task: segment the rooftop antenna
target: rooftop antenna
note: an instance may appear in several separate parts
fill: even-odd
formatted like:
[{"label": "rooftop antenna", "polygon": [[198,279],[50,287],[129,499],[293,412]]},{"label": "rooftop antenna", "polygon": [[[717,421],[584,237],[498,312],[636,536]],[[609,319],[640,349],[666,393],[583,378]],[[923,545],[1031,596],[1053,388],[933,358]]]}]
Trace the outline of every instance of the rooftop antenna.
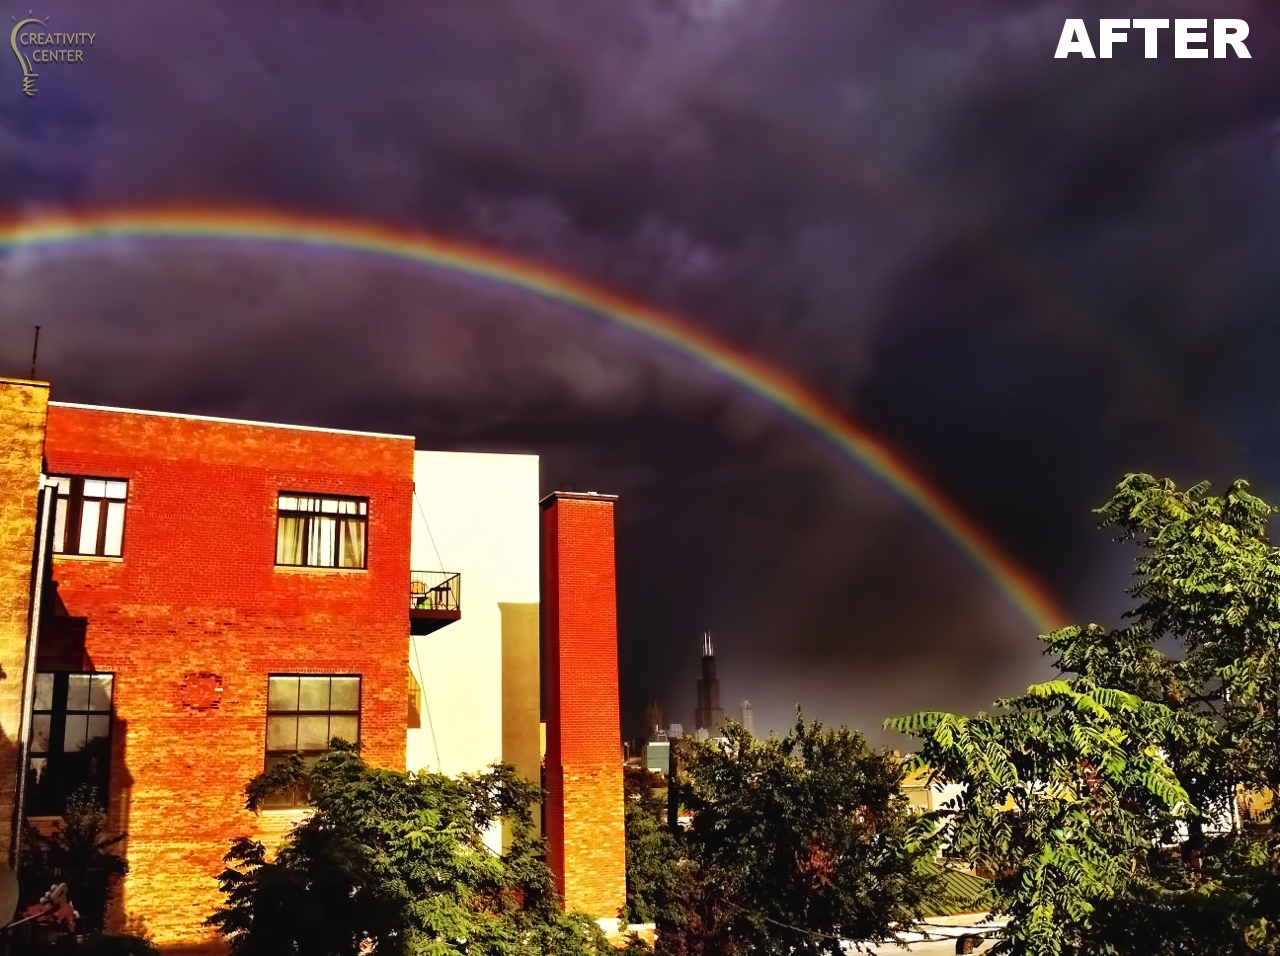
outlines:
[{"label": "rooftop antenna", "polygon": [[36,373],[36,364],[37,360],[39,339],[41,327],[40,325],[34,325],[35,332],[30,372],[29,379],[34,380]]},{"label": "rooftop antenna", "polygon": [[703,656],[706,657],[714,656],[714,653],[712,641],[709,631],[704,632],[703,651]]}]

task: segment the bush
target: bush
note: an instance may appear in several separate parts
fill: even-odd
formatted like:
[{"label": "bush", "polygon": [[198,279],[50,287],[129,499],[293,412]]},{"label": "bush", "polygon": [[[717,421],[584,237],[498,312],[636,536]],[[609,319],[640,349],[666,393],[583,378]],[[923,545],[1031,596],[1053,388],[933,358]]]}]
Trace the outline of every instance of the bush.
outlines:
[{"label": "bush", "polygon": [[[308,770],[298,758],[252,780],[246,789],[249,808],[256,811],[276,792],[307,794],[315,812],[296,825],[272,861],[261,843],[240,839],[226,856],[230,867],[218,878],[228,902],[207,922],[228,939],[235,956],[356,956],[371,947],[381,954],[466,952],[478,956],[596,956],[609,952],[602,931],[589,917],[563,913],[532,829],[531,809],[540,792],[508,766],[496,765],[487,773],[453,778],[431,773],[409,773],[368,767],[354,746],[335,739],[332,751]],[[494,853],[485,845],[485,834],[506,820],[513,838],[505,854]]]},{"label": "bush", "polygon": [[20,871],[20,899],[23,906],[37,902],[54,884],[67,883],[69,897],[79,916],[76,927],[80,933],[100,934],[104,928],[109,895],[114,879],[128,872],[127,862],[111,850],[124,840],[124,835],[106,837],[107,814],[99,805],[96,792],[86,787],[69,795],[61,821],[51,835],[42,835],[29,826],[25,829],[24,844],[25,850]]}]

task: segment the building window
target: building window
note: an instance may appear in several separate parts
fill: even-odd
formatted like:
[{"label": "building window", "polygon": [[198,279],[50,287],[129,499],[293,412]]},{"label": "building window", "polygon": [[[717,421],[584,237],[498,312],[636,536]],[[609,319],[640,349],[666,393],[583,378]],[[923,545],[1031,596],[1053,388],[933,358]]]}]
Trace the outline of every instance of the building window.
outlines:
[{"label": "building window", "polygon": [[66,797],[83,788],[92,788],[100,805],[105,807],[108,792],[113,692],[113,675],[100,673],[65,673],[39,672],[36,676],[32,729],[28,768],[27,814],[31,816],[56,816],[64,812]]},{"label": "building window", "polygon": [[[309,766],[330,750],[330,741],[336,737],[355,743],[359,741],[359,722],[361,678],[357,676],[284,675],[269,677],[267,717],[266,770],[275,767],[297,753]],[[297,806],[297,795],[279,795],[268,802],[268,807]]]},{"label": "building window", "polygon": [[57,484],[57,500],[54,521],[53,549],[55,553],[117,557],[121,555],[127,498],[128,482],[123,480],[70,476],[53,476]]},{"label": "building window", "polygon": [[293,566],[350,568],[363,569],[366,565],[366,536],[368,516],[368,499],[305,496],[293,493],[281,493],[278,498],[277,565]]}]

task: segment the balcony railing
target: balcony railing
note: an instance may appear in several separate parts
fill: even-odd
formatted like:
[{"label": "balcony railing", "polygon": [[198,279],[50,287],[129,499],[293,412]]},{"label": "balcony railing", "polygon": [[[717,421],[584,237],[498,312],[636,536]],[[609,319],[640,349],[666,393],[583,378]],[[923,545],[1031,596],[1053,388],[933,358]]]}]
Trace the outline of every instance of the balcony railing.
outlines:
[{"label": "balcony railing", "polygon": [[460,618],[460,573],[441,571],[411,571],[409,613],[411,634],[416,635],[428,634]]}]

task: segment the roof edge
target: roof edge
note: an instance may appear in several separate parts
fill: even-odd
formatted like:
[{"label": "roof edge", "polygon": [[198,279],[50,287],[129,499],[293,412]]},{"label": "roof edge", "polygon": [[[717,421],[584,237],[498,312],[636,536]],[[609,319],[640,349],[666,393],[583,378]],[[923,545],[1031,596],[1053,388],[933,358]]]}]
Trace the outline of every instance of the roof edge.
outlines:
[{"label": "roof edge", "polygon": [[140,415],[229,424],[335,434],[364,437],[416,441],[414,436],[311,426],[190,414],[65,402],[52,401],[48,403],[52,407],[71,408],[98,412]]},{"label": "roof edge", "polygon": [[602,503],[615,503],[618,499],[618,495],[593,492],[576,492],[554,491],[544,496],[539,502],[540,507],[546,508],[557,500],[578,500]]}]

